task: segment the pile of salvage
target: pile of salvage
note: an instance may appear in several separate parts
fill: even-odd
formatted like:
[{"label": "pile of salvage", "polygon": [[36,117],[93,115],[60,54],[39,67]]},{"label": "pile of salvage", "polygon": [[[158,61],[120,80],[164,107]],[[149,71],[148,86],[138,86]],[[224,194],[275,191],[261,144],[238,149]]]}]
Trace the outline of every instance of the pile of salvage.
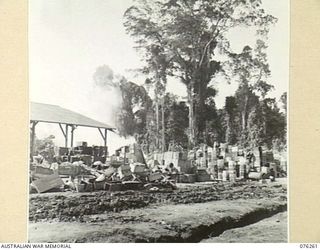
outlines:
[{"label": "pile of salvage", "polygon": [[223,143],[215,143],[213,147],[210,147],[204,144],[187,152],[182,150],[179,152],[170,152],[152,154],[149,158],[155,159],[159,162],[162,162],[162,166],[174,166],[178,173],[177,178],[177,182],[190,183],[212,181],[231,181],[231,182],[247,180],[258,180],[264,183],[266,180],[273,181],[279,177],[285,177],[287,169],[286,156],[284,151],[281,155],[279,152],[275,153],[264,147],[246,148],[242,148],[239,146],[234,146]]},{"label": "pile of salvage", "polygon": [[101,147],[88,147],[86,142],[80,142],[76,148],[60,148],[58,154],[51,163],[44,162],[39,156],[35,156],[30,166],[30,191],[39,193],[57,191],[89,192],[101,190],[111,191],[142,190],[153,192],[176,189],[176,183],[215,182],[231,182],[251,180],[258,180],[262,182],[273,181],[277,178],[286,176],[286,162],[285,155],[276,154],[262,147],[258,147],[250,149],[245,149],[238,146],[231,146],[224,143],[215,143],[213,148],[203,144],[199,147],[189,151],[183,149],[161,153],[154,152],[145,157],[139,146],[134,144],[120,148],[110,157],[106,157],[107,148]]},{"label": "pile of salvage", "polygon": [[[52,163],[44,162],[41,156],[34,156],[30,166],[30,192],[35,193],[72,191],[81,192],[89,192],[101,190],[114,191],[137,190],[147,190],[151,192],[156,191],[176,189],[176,182],[172,175],[155,171],[149,167],[145,162],[142,151],[135,144],[116,151],[116,154],[108,158],[98,150],[94,151],[94,147],[87,147],[86,143],[72,149],[60,148],[59,154]],[[126,155],[125,157],[119,156],[121,151]],[[101,147],[101,151],[107,151]]]}]

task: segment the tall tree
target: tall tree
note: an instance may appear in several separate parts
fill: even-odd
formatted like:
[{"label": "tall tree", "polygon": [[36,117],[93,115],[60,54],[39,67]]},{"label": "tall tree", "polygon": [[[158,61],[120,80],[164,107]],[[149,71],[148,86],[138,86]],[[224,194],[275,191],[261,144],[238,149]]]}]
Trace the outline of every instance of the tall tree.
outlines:
[{"label": "tall tree", "polygon": [[253,26],[257,27],[257,34],[263,37],[268,33],[268,28],[270,24],[275,22],[275,18],[265,13],[261,6],[261,0],[232,0],[228,1],[222,0],[211,1],[203,0],[164,0],[160,1],[142,0],[138,1],[125,12],[125,26],[128,33],[135,37],[138,46],[145,46],[154,43],[159,44],[172,62],[171,74],[179,77],[186,86],[188,91],[189,111],[189,143],[192,147],[196,142],[196,135],[202,134],[206,123],[206,116],[203,112],[205,99],[205,93],[208,85],[212,77],[221,70],[221,64],[214,58],[218,48],[221,53],[229,50],[229,41],[226,40],[226,33],[233,28],[240,25],[245,26]]},{"label": "tall tree", "polygon": [[164,101],[166,89],[167,81],[167,72],[170,62],[167,58],[161,46],[152,44],[153,45],[143,48],[146,53],[145,58],[144,58],[147,65],[143,70],[149,77],[147,83],[153,85],[154,93],[154,97],[156,109],[156,115],[157,133],[159,134],[160,129],[159,122],[159,105],[161,108],[161,143],[157,142],[157,146],[159,149],[159,143],[161,146],[162,153],[166,150],[165,130],[165,116],[164,105],[165,107]]},{"label": "tall tree", "polygon": [[[164,105],[164,101],[166,89],[168,69],[170,64],[170,61],[164,51],[160,43],[156,44],[148,44],[148,41],[140,40],[139,42],[140,46],[137,47],[140,52],[141,50],[144,54],[143,59],[146,64],[146,66],[139,70],[149,77],[145,82],[147,89],[153,89],[154,93],[154,99],[156,118],[156,123],[157,143],[156,142],[157,149],[161,148],[162,152],[164,152],[166,148],[165,134]],[[161,144],[159,140],[160,136],[160,123],[159,112],[161,106]]]},{"label": "tall tree", "polygon": [[[270,75],[270,71],[265,50],[267,47],[264,41],[257,39],[255,48],[253,49],[249,46],[245,46],[242,51],[242,52],[238,54],[234,53],[228,53],[231,60],[229,65],[231,69],[233,79],[239,83],[239,87],[236,93],[239,111],[241,115],[241,128],[243,137],[247,137],[247,133],[250,132],[247,127],[249,115],[253,108],[254,108],[258,105],[259,99],[256,93],[259,94],[262,99],[264,99],[273,86],[266,82]],[[253,119],[252,114],[250,119]],[[258,108],[256,111],[258,112]]]},{"label": "tall tree", "polygon": [[238,138],[237,137],[236,119],[238,110],[236,97],[232,96],[227,96],[225,102],[225,108],[224,106],[225,111],[226,129],[225,142],[231,145],[235,144]]},{"label": "tall tree", "polygon": [[248,122],[247,120],[248,127],[245,134],[247,138],[240,138],[242,139],[242,143],[245,147],[249,147],[251,148],[255,147],[260,146],[264,143],[267,142],[266,137],[266,120],[264,116],[263,107],[263,105],[262,107],[258,101],[251,109],[248,116]]},{"label": "tall tree", "polygon": [[149,110],[152,106],[152,101],[144,87],[136,84],[130,81],[123,79],[120,83],[120,88],[122,96],[122,105],[118,114],[118,128],[121,135],[126,136],[135,136],[140,142],[139,138],[146,132],[146,122],[147,114]]},{"label": "tall tree", "polygon": [[179,102],[176,96],[167,93],[165,97],[166,124],[166,127],[167,146],[172,145],[178,145],[181,147],[186,149],[188,145],[188,137],[187,133],[188,123],[188,108],[185,102]]},{"label": "tall tree", "polygon": [[240,115],[241,134],[242,133],[245,137],[245,135],[247,128],[247,122],[250,111],[259,103],[259,99],[257,95],[253,92],[253,87],[251,86],[247,83],[241,83],[236,91],[235,95],[238,111]]},{"label": "tall tree", "polygon": [[204,126],[204,130],[202,134],[198,134],[199,141],[203,141],[206,144],[212,146],[215,140],[214,138],[218,132],[220,126],[215,101],[214,99],[217,93],[216,89],[211,86],[208,86],[207,90],[204,96],[205,100],[203,110],[200,111],[206,116],[205,124],[202,126]]},{"label": "tall tree", "polygon": [[278,106],[275,98],[266,98],[264,101],[265,108],[267,112],[266,113],[266,139],[268,143],[268,146],[271,147],[273,141],[278,140],[281,144],[285,144],[286,142],[286,117],[280,110]]}]

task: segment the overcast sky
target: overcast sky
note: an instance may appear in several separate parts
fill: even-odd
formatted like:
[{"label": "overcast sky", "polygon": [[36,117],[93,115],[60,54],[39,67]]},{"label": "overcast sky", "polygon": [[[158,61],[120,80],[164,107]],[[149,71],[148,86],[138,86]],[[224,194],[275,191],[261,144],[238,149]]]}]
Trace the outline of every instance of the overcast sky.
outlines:
[{"label": "overcast sky", "polygon": [[[131,4],[132,0],[45,0],[29,0],[29,70],[30,100],[44,103],[55,104],[81,113],[97,120],[113,125],[111,114],[112,110],[119,101],[117,95],[112,91],[106,91],[94,86],[92,75],[97,67],[105,64],[111,67],[115,73],[123,75],[128,79],[141,84],[143,77],[136,78],[129,70],[139,67],[141,63],[137,53],[133,48],[133,41],[125,32],[123,25],[123,13]],[[263,0],[266,11],[279,19],[278,23],[271,29],[269,41],[268,55],[272,76],[269,82],[275,86],[275,91],[269,95],[278,99],[283,92],[287,91],[289,78],[289,0]],[[254,41],[253,31],[243,29],[239,29],[229,34],[233,50],[239,53],[246,44],[253,45]],[[75,133],[75,141],[87,140],[90,144],[101,145],[103,142],[98,131],[94,129],[78,128]],[[38,124],[37,136],[42,137],[52,134],[56,135],[56,141],[59,145],[63,145],[63,137],[57,125],[50,125]],[[226,96],[233,94],[237,86],[222,83],[217,84],[218,92],[216,101],[218,108],[222,107]],[[185,87],[177,80],[169,80],[168,91],[184,96],[186,92]],[[110,135],[108,143],[111,151],[127,141],[115,135]]]}]

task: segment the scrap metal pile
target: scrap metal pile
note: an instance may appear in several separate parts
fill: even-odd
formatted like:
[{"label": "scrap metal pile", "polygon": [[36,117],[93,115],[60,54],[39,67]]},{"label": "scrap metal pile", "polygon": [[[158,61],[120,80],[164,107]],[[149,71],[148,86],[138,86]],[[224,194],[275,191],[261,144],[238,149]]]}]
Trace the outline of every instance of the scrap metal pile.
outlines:
[{"label": "scrap metal pile", "polygon": [[[100,190],[114,191],[137,190],[147,190],[151,191],[171,190],[176,189],[176,181],[173,175],[167,172],[162,172],[146,164],[142,152],[134,145],[120,149],[123,151],[131,149],[133,152],[127,152],[127,156],[123,157],[119,155],[119,151],[114,155],[109,158],[104,156],[98,156],[99,161],[92,162],[97,156],[93,155],[83,154],[83,151],[88,152],[89,147],[83,145],[76,148],[72,153],[65,153],[56,157],[54,162],[50,163],[44,162],[41,156],[36,156],[30,165],[30,193],[39,192],[37,193],[64,191],[89,192]],[[77,154],[73,153],[82,147],[82,151]],[[63,147],[61,151],[66,151]]]},{"label": "scrap metal pile", "polygon": [[271,151],[264,147],[246,148],[242,148],[238,146],[227,145],[226,143],[215,143],[212,148],[204,144],[187,152],[183,151],[177,152],[169,152],[154,154],[151,156],[158,161],[163,163],[163,165],[168,165],[173,164],[179,173],[178,182],[189,182],[187,183],[210,181],[229,181],[233,182],[246,179],[257,180],[273,179],[277,177],[286,177],[286,156],[285,152],[280,153]]},{"label": "scrap metal pile", "polygon": [[106,157],[106,148],[100,147],[90,147],[84,142],[74,149],[60,148],[59,153],[50,164],[39,157],[35,157],[30,165],[30,191],[39,193],[57,191],[89,192],[101,190],[114,191],[137,190],[146,190],[152,192],[176,189],[176,183],[188,183],[214,181],[240,181],[248,179],[258,180],[271,179],[286,175],[286,162],[280,159],[280,157],[261,147],[248,150],[242,149],[236,146],[229,146],[225,144],[215,144],[213,148],[204,145],[187,152],[182,150],[173,152],[153,153],[146,156],[147,162],[144,155],[137,144],[120,148],[110,157]]}]

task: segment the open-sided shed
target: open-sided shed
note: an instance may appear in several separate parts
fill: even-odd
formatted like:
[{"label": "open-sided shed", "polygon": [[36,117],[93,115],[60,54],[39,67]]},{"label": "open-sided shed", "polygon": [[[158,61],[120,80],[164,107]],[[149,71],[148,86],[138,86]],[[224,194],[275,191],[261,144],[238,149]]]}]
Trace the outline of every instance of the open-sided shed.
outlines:
[{"label": "open-sided shed", "polygon": [[104,123],[95,120],[78,113],[61,107],[56,105],[47,104],[41,103],[31,102],[30,106],[31,142],[31,154],[33,154],[34,148],[35,133],[35,129],[36,125],[40,122],[47,123],[54,123],[58,124],[65,138],[65,147],[68,147],[68,136],[70,130],[71,136],[71,141],[70,146],[73,147],[73,137],[74,131],[78,126],[87,127],[97,128],[102,137],[104,141],[104,146],[107,147],[107,130],[114,131],[114,128]]}]

